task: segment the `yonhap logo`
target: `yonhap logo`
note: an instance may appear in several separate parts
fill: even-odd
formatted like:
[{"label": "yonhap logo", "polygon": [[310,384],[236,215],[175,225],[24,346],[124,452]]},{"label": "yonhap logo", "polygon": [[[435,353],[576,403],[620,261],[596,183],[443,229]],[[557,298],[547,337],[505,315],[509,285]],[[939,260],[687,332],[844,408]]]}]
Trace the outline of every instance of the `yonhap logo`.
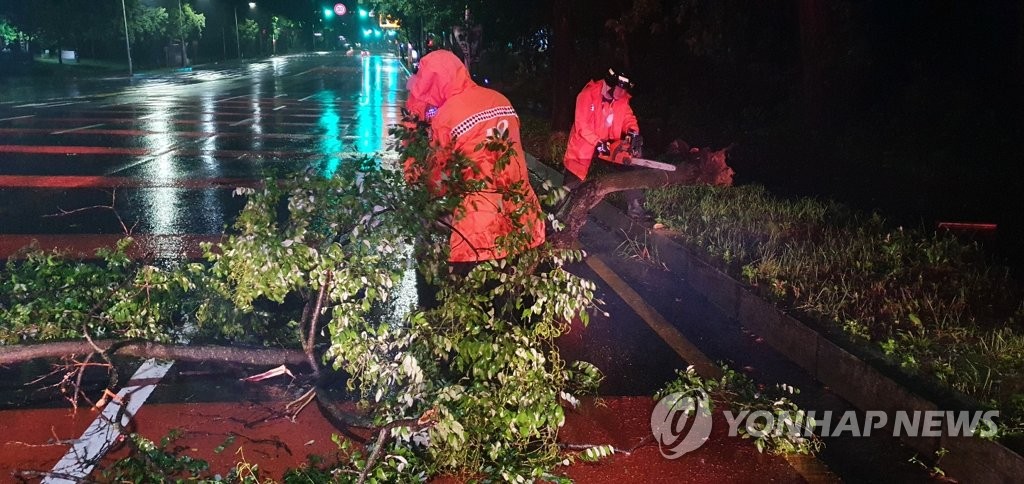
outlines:
[{"label": "yonhap logo", "polygon": [[667,395],[658,402],[651,415],[651,427],[654,437],[658,442],[661,454],[667,459],[675,459],[702,446],[709,438],[712,425],[710,398],[704,391],[698,389],[686,393],[678,392]]}]

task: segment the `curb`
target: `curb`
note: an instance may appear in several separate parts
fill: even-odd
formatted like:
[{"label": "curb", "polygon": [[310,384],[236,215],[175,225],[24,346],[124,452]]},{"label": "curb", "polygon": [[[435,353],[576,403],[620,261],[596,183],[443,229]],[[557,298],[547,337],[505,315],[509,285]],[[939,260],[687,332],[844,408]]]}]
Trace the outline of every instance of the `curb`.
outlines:
[{"label": "curb", "polygon": [[[880,410],[891,414],[897,411],[923,411],[944,409],[932,401],[917,394],[885,375],[869,363],[839,346],[820,333],[749,290],[747,286],[706,263],[700,254],[679,244],[665,233],[651,232],[651,239],[657,246],[663,260],[669,267],[680,271],[690,285],[726,314],[762,337],[781,354],[803,368],[838,395],[861,410]],[[1024,457],[995,441],[965,437],[914,437],[900,436],[901,442],[929,457],[942,447],[950,451],[941,461],[942,470],[964,482],[1000,483],[1017,481],[1024,473]]]},{"label": "curb", "polygon": [[[699,253],[677,242],[669,231],[651,230],[649,240],[657,249],[663,263],[682,275],[682,279],[730,318],[761,336],[777,351],[804,369],[835,393],[861,410],[881,410],[887,412],[940,410],[939,405],[917,394],[885,375],[866,361],[844,349],[819,332],[751,291],[747,286],[709,264]],[[950,451],[941,461],[941,467],[947,474],[965,482],[989,484],[1017,481],[1024,473],[1024,457],[995,441],[965,437],[901,437],[902,442],[929,458],[941,447]],[[613,227],[629,227],[633,222],[619,210],[602,201],[590,214]],[[562,179],[556,171],[527,154],[528,165],[531,170],[553,181]]]}]

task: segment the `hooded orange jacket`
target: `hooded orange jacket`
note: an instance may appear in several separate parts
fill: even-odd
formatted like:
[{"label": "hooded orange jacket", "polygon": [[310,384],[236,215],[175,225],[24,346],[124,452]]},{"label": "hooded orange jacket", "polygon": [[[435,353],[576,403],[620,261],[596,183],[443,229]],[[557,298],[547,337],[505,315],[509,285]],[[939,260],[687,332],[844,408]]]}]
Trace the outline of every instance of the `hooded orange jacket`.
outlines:
[{"label": "hooded orange jacket", "polygon": [[639,131],[637,120],[629,104],[630,94],[608,103],[603,102],[601,92],[605,84],[603,80],[596,80],[588,83],[579,94],[576,101],[574,120],[563,162],[566,169],[582,180],[585,180],[595,153],[596,145],[603,140],[611,141],[619,139],[630,130]]},{"label": "hooded orange jacket", "polygon": [[[484,181],[484,188],[466,194],[453,216],[449,261],[470,262],[505,258],[509,254],[497,245],[497,238],[510,234],[517,227],[526,232],[526,248],[538,247],[545,239],[543,216],[538,199],[529,183],[528,174],[520,139],[520,125],[518,117],[507,98],[495,91],[480,86],[473,82],[462,62],[450,51],[436,51],[422,57],[419,70],[409,84],[409,96],[418,102],[437,107],[437,113],[430,122],[431,142],[435,148],[435,155],[429,160],[428,189],[439,194],[444,193],[442,182],[450,154],[456,150],[468,157],[477,169],[462,174],[467,180]],[[507,130],[513,151],[512,160],[496,173],[495,166],[500,154],[486,149],[475,150],[494,130]],[[421,179],[412,166],[411,160],[406,160],[405,167],[407,180]],[[502,194],[517,187],[522,199],[510,198]],[[522,212],[518,224],[513,224],[511,218],[516,211]]]}]

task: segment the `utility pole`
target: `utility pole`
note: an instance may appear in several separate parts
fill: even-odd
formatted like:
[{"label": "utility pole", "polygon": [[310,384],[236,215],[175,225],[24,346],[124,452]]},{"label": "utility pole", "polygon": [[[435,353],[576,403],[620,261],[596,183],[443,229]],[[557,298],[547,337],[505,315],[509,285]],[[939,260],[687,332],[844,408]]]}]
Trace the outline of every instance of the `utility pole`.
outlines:
[{"label": "utility pole", "polygon": [[240,46],[239,33],[237,14],[237,4],[234,8],[234,15],[236,43],[237,54],[239,59],[243,58]]},{"label": "utility pole", "polygon": [[133,75],[133,70],[130,46],[129,33],[127,17],[126,13],[126,9],[124,0],[121,0],[124,22],[126,41],[126,48],[128,61],[129,75],[130,79]]},{"label": "utility pole", "polygon": [[185,21],[181,4],[181,0],[178,0],[179,14],[179,33],[181,45],[182,67],[186,67],[186,49],[184,37],[184,27]]}]

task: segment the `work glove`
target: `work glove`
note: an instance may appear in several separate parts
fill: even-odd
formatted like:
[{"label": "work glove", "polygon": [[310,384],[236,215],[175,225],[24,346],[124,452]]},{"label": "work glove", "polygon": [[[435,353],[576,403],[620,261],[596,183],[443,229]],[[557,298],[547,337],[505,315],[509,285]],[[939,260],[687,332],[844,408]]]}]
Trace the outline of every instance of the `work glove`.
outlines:
[{"label": "work glove", "polygon": [[643,139],[641,135],[636,130],[630,130],[625,137],[629,147],[630,155],[634,157],[642,157]]},{"label": "work glove", "polygon": [[606,140],[602,140],[597,143],[596,148],[596,152],[600,155],[610,155],[610,145]]}]

